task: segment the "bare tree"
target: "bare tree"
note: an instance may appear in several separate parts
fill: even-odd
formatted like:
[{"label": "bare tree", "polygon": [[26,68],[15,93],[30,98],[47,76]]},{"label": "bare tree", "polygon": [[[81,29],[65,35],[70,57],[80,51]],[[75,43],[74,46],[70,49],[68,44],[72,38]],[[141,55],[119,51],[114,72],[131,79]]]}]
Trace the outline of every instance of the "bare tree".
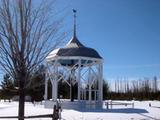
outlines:
[{"label": "bare tree", "polygon": [[32,0],[1,0],[0,3],[0,64],[2,68],[6,72],[15,79],[18,80],[19,86],[18,93],[19,91],[19,110],[18,114],[19,116],[19,120],[24,120],[24,107],[26,84],[30,80],[30,75],[36,66],[40,64],[44,59],[48,53],[60,43],[59,40],[60,38],[62,41],[63,35],[58,36],[58,31],[60,27],[61,20],[56,20],[56,17],[53,11],[54,6],[53,5],[54,0],[50,2],[46,1],[38,1],[35,5]]},{"label": "bare tree", "polygon": [[115,92],[117,92],[117,80],[115,80]]},{"label": "bare tree", "polygon": [[156,93],[157,93],[158,89],[157,85],[158,87],[158,84],[156,75],[153,79],[153,92]]}]

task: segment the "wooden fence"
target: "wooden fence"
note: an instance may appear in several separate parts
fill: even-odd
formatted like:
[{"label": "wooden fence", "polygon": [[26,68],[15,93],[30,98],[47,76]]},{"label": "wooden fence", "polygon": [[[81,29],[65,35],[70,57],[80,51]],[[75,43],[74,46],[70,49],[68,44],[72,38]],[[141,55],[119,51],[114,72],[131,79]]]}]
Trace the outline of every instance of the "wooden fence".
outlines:
[{"label": "wooden fence", "polygon": [[106,101],[105,103],[106,109],[109,109],[109,105],[111,110],[113,106],[114,105],[125,105],[123,106],[131,105],[132,108],[134,108],[134,101],[130,102],[113,102],[111,99],[110,101]]},{"label": "wooden fence", "polygon": [[[37,118],[52,118],[52,120],[56,120],[61,119],[61,114],[60,116],[61,112],[61,107],[56,107],[58,106],[54,105],[53,110],[53,114],[37,115],[29,116],[24,116],[24,119]],[[19,116],[0,116],[0,119],[12,119],[17,118],[18,120]]]}]

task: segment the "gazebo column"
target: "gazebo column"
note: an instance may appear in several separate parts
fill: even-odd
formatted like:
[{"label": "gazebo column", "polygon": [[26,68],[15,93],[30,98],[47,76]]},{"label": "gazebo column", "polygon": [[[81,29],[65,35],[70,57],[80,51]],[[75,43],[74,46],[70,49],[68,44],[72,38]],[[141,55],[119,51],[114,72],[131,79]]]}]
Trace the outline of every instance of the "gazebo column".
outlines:
[{"label": "gazebo column", "polygon": [[99,78],[98,81],[99,79],[98,84],[98,99],[99,101],[103,101],[103,66],[101,62],[98,67],[98,74],[99,72],[98,76],[99,74]]},{"label": "gazebo column", "polygon": [[55,62],[55,101],[57,101],[58,95],[58,70],[57,59]]},{"label": "gazebo column", "polygon": [[89,71],[88,75],[89,83],[88,82],[89,86],[89,102],[91,102],[91,98],[92,100],[91,95],[92,91],[91,90],[91,66],[89,66]]},{"label": "gazebo column", "polygon": [[84,90],[84,100],[86,100],[86,87]]},{"label": "gazebo column", "polygon": [[48,79],[45,79],[45,89],[44,100],[47,100],[48,98]]},{"label": "gazebo column", "polygon": [[56,79],[55,86],[55,101],[57,101],[58,95],[58,83]]},{"label": "gazebo column", "polygon": [[94,91],[94,98],[95,102],[96,100],[97,94],[96,96],[97,91],[95,89]]},{"label": "gazebo column", "polygon": [[78,95],[77,98],[79,102],[81,98],[81,59],[79,59],[78,64]]},{"label": "gazebo column", "polygon": [[55,98],[55,81],[53,80],[51,81],[52,85],[52,99],[54,102]]},{"label": "gazebo column", "polygon": [[57,100],[57,82],[58,81],[54,80],[52,82],[52,100],[55,101]]},{"label": "gazebo column", "polygon": [[52,84],[52,99],[53,101],[57,101],[57,96],[58,86],[57,88],[58,82],[57,80],[58,76],[58,72],[57,59],[54,64],[54,70],[53,68],[54,71],[52,75],[54,75],[52,78],[51,82]]}]

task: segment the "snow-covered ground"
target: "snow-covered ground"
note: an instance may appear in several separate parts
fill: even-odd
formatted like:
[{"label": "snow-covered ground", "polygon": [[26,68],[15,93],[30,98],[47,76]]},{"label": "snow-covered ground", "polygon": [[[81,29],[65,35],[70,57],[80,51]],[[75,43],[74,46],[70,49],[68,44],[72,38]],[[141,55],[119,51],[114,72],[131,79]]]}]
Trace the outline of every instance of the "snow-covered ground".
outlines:
[{"label": "snow-covered ground", "polygon": [[[107,109],[101,110],[83,110],[79,111],[73,110],[69,110],[63,109],[62,112],[62,120],[160,120],[160,101],[135,101],[134,108],[134,110],[131,106],[119,105],[113,105],[113,108],[111,109],[105,110]],[[50,114],[54,113],[52,109],[45,109],[43,105],[37,104],[38,105],[34,105],[31,103],[25,103],[25,114],[26,116],[33,115]],[[5,102],[1,101],[0,104],[0,116],[14,116],[18,114],[18,104],[17,102],[13,102],[9,103],[10,102]],[[31,120],[52,120],[48,118],[39,118],[37,119],[28,119]],[[152,106],[150,107],[149,108],[149,104],[150,102]],[[119,101],[124,103],[127,101]],[[6,119],[0,119],[1,120],[8,120]],[[17,120],[15,119],[9,119],[12,120]]]}]

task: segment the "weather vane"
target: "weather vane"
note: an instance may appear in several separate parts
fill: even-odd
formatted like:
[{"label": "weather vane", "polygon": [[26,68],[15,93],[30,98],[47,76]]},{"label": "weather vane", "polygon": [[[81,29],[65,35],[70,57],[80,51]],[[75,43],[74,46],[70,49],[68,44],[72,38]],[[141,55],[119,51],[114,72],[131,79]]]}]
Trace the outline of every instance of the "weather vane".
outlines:
[{"label": "weather vane", "polygon": [[74,17],[74,37],[76,37],[76,14],[77,10],[73,9]]},{"label": "weather vane", "polygon": [[77,10],[73,9],[74,17],[76,17],[76,14]]}]

